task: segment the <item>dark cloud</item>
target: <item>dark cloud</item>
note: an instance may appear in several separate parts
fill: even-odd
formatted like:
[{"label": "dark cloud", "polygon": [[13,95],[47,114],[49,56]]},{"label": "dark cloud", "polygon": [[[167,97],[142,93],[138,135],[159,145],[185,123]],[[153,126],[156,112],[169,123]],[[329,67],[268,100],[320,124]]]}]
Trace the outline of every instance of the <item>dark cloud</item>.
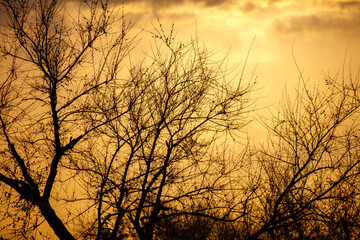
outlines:
[{"label": "dark cloud", "polygon": [[350,30],[360,30],[360,15],[356,14],[348,16],[340,14],[336,15],[332,13],[325,14],[321,14],[301,15],[291,16],[278,19],[274,22],[274,26],[277,31],[283,33],[292,33],[308,31],[316,31],[339,30],[343,31]]},{"label": "dark cloud", "polygon": [[202,2],[205,6],[210,7],[223,5],[232,2],[229,0],[198,0],[200,1],[193,0],[193,2]]},{"label": "dark cloud", "polygon": [[268,0],[268,5],[276,5],[278,3],[283,2],[283,0]]},{"label": "dark cloud", "polygon": [[337,2],[336,4],[342,8],[343,9],[351,9],[360,10],[360,2],[358,1],[349,1],[347,2]]},{"label": "dark cloud", "polygon": [[245,13],[251,12],[257,8],[257,5],[256,5],[252,2],[249,1],[247,2],[243,5],[241,6],[241,10]]},{"label": "dark cloud", "polygon": [[162,8],[166,7],[170,7],[183,4],[192,3],[200,4],[206,7],[214,7],[226,4],[232,2],[232,0],[123,0],[125,1],[119,0],[111,0],[112,3],[117,3],[121,4],[122,2],[127,3],[145,2],[150,5],[154,7]]},{"label": "dark cloud", "polygon": [[292,33],[310,31],[360,31],[360,1],[330,1],[324,0],[320,3],[314,5],[316,11],[311,14],[304,15],[302,14],[294,14],[279,18],[275,20],[273,25],[278,32],[285,33]]},{"label": "dark cloud", "polygon": [[268,13],[276,11],[278,11],[277,3],[281,1],[279,0],[268,0],[265,5],[264,2],[258,1],[253,1],[255,0],[251,1],[247,1],[243,3],[239,6],[240,11],[241,11],[246,14],[251,13],[262,13],[260,14]]},{"label": "dark cloud", "polygon": [[144,2],[154,7],[167,7],[182,4],[186,1],[184,0],[169,0],[171,1],[163,0],[123,0],[111,0],[112,2],[120,4],[125,3],[135,3]]}]

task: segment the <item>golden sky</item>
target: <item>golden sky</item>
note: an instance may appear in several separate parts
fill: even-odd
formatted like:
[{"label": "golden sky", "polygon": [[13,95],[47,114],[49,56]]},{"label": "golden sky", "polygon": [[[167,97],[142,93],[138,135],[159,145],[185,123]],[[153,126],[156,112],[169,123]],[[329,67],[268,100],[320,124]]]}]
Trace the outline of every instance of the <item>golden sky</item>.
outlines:
[{"label": "golden sky", "polygon": [[[315,82],[323,81],[323,72],[329,72],[333,75],[341,71],[346,53],[346,71],[350,65],[353,74],[359,73],[360,63],[360,0],[233,0],[108,0],[121,10],[124,2],[124,12],[129,14],[133,18],[134,28],[133,32],[138,32],[143,28],[151,31],[157,24],[157,17],[165,28],[170,28],[174,23],[177,40],[188,40],[197,35],[207,48],[223,56],[229,52],[229,64],[243,64],[250,47],[255,37],[247,66],[247,77],[251,75],[254,69],[257,77],[257,92],[253,95],[257,100],[258,108],[276,106],[285,88],[290,89],[297,85],[298,71],[294,62],[293,54],[300,68],[304,72],[304,76]],[[140,34],[141,41],[139,47],[148,46],[151,37],[145,31]],[[72,3],[75,0],[64,0]],[[137,53],[143,53],[138,48]]]},{"label": "golden sky", "polygon": [[[131,14],[136,27],[151,29],[156,23],[158,17],[163,25],[169,27],[174,23],[178,40],[188,40],[197,33],[200,40],[205,43],[206,47],[222,55],[229,53],[230,64],[243,64],[254,37],[255,39],[247,66],[248,76],[250,76],[254,67],[257,78],[257,91],[253,96],[258,99],[256,107],[260,109],[270,107],[276,107],[285,89],[293,89],[297,84],[299,73],[294,62],[294,56],[305,77],[314,82],[324,81],[324,72],[334,75],[343,69],[344,60],[346,60],[345,71],[351,70],[354,75],[360,72],[360,0],[252,0],[247,1],[237,0],[175,0],[171,1],[163,0],[126,0],[125,5],[125,11]],[[262,135],[263,130],[255,130],[249,135]],[[142,41],[149,41],[146,37]]]},{"label": "golden sky", "polygon": [[158,17],[163,25],[170,26],[174,22],[178,39],[189,39],[197,33],[198,37],[206,44],[207,48],[223,54],[230,53],[230,62],[242,64],[255,36],[255,41],[250,54],[248,69],[249,74],[255,66],[258,80],[259,93],[263,97],[260,101],[272,104],[276,104],[286,85],[289,89],[296,84],[298,73],[293,59],[292,52],[305,75],[314,81],[322,81],[324,72],[335,73],[341,69],[347,51],[347,61],[352,61],[351,66],[354,73],[359,70],[360,56],[360,0],[351,1],[339,0],[254,0],[250,1],[234,0],[161,0],[126,0],[125,5],[125,12],[130,12],[137,27],[151,28],[152,24],[155,24]]},{"label": "golden sky", "polygon": [[[358,73],[360,65],[360,0],[108,0],[121,11],[124,2],[124,11],[132,17],[135,28],[133,32],[137,32],[142,28],[153,30],[152,24],[156,26],[158,17],[165,28],[170,28],[173,23],[177,34],[177,40],[189,40],[197,34],[200,40],[206,47],[222,56],[229,52],[229,64],[243,64],[254,38],[255,39],[247,66],[248,74],[250,76],[256,66],[255,75],[258,76],[256,98],[260,97],[257,104],[262,107],[277,104],[285,86],[289,89],[296,85],[299,74],[293,59],[293,54],[305,77],[309,77],[310,81],[323,81],[323,72],[329,72],[333,75],[341,69],[346,55],[347,64],[351,62],[352,74]],[[150,39],[145,31],[140,34],[142,40],[139,46],[148,46]],[[79,2],[76,0],[64,0],[68,2]],[[137,53],[143,53],[138,49]],[[74,10],[78,10],[77,6]]]},{"label": "golden sky", "polygon": [[[231,64],[243,64],[254,38],[254,42],[250,52],[246,76],[250,76],[254,68],[258,86],[254,97],[259,99],[257,103],[258,107],[276,106],[286,86],[290,88],[296,85],[299,74],[293,59],[293,54],[300,68],[304,71],[304,75],[314,82],[323,81],[323,72],[335,73],[342,70],[344,59],[347,61],[346,68],[351,66],[353,74],[358,73],[360,68],[360,0],[232,0],[109,0],[116,6],[122,7],[124,1],[124,11],[132,16],[134,24],[135,32],[143,28],[151,30],[153,25],[157,24],[157,17],[165,27],[170,28],[174,23],[178,40],[188,40],[196,34],[206,47],[222,55],[229,53],[229,60]],[[146,46],[146,42],[151,40],[145,35],[140,35],[142,42],[138,46]],[[70,2],[77,0],[66,0]]]}]

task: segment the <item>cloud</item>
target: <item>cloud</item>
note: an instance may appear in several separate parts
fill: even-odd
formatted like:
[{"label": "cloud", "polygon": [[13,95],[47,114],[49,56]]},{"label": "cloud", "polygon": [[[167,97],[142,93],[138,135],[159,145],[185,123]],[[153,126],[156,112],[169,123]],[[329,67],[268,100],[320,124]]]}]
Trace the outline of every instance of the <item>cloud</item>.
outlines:
[{"label": "cloud", "polygon": [[[199,4],[206,7],[214,7],[223,5],[232,2],[232,0],[124,0],[124,4],[125,3],[135,3],[144,2],[152,6],[152,7],[159,8],[169,7],[178,5],[187,4]],[[112,3],[116,3],[121,4],[123,1],[121,0],[111,0]]]},{"label": "cloud", "polygon": [[252,1],[247,1],[241,4],[239,4],[239,7],[240,11],[246,14],[250,14],[248,13],[255,14],[262,14],[273,13],[278,11],[278,7],[277,4],[281,1],[279,0],[270,0],[266,1],[256,0],[250,0]]},{"label": "cloud", "polygon": [[242,4],[241,10],[245,13],[251,12],[257,8],[257,5],[252,2],[249,1],[247,2],[243,5]]},{"label": "cloud", "polygon": [[122,2],[127,3],[139,3],[143,2],[153,7],[164,7],[175,6],[181,4],[182,4],[186,1],[184,0],[173,0],[169,1],[165,0],[147,0],[149,1],[143,0],[123,0],[125,1],[119,0],[111,0],[111,2],[118,3],[118,4],[122,4]]},{"label": "cloud", "polygon": [[331,14],[311,14],[309,15],[298,15],[286,17],[281,18],[274,21],[274,26],[277,31],[281,33],[289,33],[309,31],[315,31],[338,30],[344,31],[349,30],[360,30],[360,18],[357,16],[335,16]]},{"label": "cloud", "polygon": [[301,13],[299,10],[285,14],[279,17],[273,22],[273,26],[277,32],[284,33],[310,32],[315,31],[319,32],[324,31],[360,31],[360,1],[325,1],[320,4],[311,4],[302,10],[307,13]]},{"label": "cloud", "polygon": [[232,2],[229,0],[201,0],[199,1],[193,0],[193,2],[202,2],[205,6],[210,7],[223,5]]},{"label": "cloud", "polygon": [[358,1],[347,1],[345,2],[342,1],[335,3],[343,9],[355,9],[360,10],[360,2]]}]

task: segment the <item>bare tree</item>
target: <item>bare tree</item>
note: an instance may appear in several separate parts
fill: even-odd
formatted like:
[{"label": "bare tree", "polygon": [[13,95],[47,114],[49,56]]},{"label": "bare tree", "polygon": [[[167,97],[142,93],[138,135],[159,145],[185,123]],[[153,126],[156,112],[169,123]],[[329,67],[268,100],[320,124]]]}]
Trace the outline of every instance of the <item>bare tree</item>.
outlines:
[{"label": "bare tree", "polygon": [[358,238],[360,233],[359,204],[360,130],[359,125],[360,89],[359,76],[339,79],[326,74],[326,86],[318,87],[311,85],[301,76],[295,99],[289,97],[283,101],[279,113],[273,117],[268,125],[271,134],[267,145],[261,148],[249,149],[232,154],[227,143],[235,141],[248,121],[248,113],[251,109],[250,93],[254,84],[243,82],[243,71],[237,74],[226,68],[226,60],[213,60],[212,54],[200,45],[197,37],[185,43],[175,41],[173,28],[166,34],[161,25],[149,34],[154,38],[151,52],[135,64],[130,64],[128,69],[121,69],[124,57],[128,56],[134,41],[129,35],[129,25],[124,14],[119,15],[102,0],[80,1],[76,15],[69,9],[74,2],[16,0],[0,0],[2,8],[7,14],[7,25],[2,27],[0,101],[0,155],[1,209],[0,223],[10,236],[26,238],[52,235],[40,230],[45,221],[60,239],[111,239],[138,238],[143,240],[175,238],[212,239],[351,239]]},{"label": "bare tree", "polygon": [[[197,240],[204,239],[211,239],[228,240],[243,239],[244,234],[240,231],[241,227],[237,221],[218,221],[217,219],[211,218],[205,215],[198,215],[194,214],[192,215],[179,215],[173,216],[160,220],[156,227],[155,239],[174,239],[172,240],[191,239]],[[195,214],[197,208],[201,208],[201,206],[196,206],[194,209]],[[212,212],[211,212],[211,216],[218,216]]]},{"label": "bare tree", "polygon": [[[95,130],[119,117],[123,112],[113,115],[110,120],[98,114],[100,101],[95,96],[106,95],[108,91],[113,91],[120,82],[118,75],[122,61],[131,48],[127,35],[129,27],[124,18],[117,20],[105,1],[96,0],[79,2],[79,11],[75,17],[64,4],[57,1],[1,0],[1,6],[6,14],[7,25],[2,27],[2,42],[1,46],[2,72],[0,90],[0,123],[1,129],[0,138],[1,146],[0,177],[3,199],[7,207],[2,213],[8,229],[12,228],[17,233],[27,237],[27,230],[34,232],[42,222],[38,215],[42,216],[60,239],[75,239],[68,229],[65,219],[71,220],[71,218],[61,218],[52,205],[60,203],[56,199],[66,199],[66,194],[61,194],[74,174],[64,170],[63,165],[77,145],[90,139]],[[90,122],[83,115],[90,111],[97,120]],[[68,195],[76,191],[75,187],[67,191]],[[118,30],[113,26],[116,21],[120,23]],[[12,216],[13,222],[8,221]]]},{"label": "bare tree", "polygon": [[[84,162],[74,160],[69,168],[86,172],[82,179],[88,190],[89,198],[94,199],[97,204],[95,208],[97,222],[89,225],[96,226],[97,232],[92,233],[99,239],[103,230],[112,230],[111,239],[117,239],[122,224],[132,225],[140,239],[152,239],[156,225],[167,218],[180,215],[196,215],[220,221],[231,221],[237,217],[239,204],[234,193],[235,178],[243,159],[231,161],[224,155],[224,137],[235,137],[247,122],[246,117],[250,107],[249,94],[253,84],[244,84],[240,76],[230,77],[224,69],[223,61],[211,61],[211,55],[204,48],[199,46],[197,38],[185,44],[173,40],[173,29],[167,35],[161,26],[152,33],[155,38],[152,53],[130,69],[127,87],[124,91],[124,105],[120,105],[112,112],[104,111],[104,118],[112,118],[126,111],[122,108],[131,108],[125,114],[96,131],[98,137],[91,146],[81,150],[78,154],[87,154]],[[203,202],[202,207],[195,210],[191,206]]]},{"label": "bare tree", "polygon": [[360,86],[359,77],[347,77],[343,74],[340,80],[335,76],[325,75],[326,84],[318,86],[308,83],[301,75],[295,99],[289,97],[284,100],[280,111],[270,122],[269,128],[271,133],[268,144],[255,153],[254,164],[258,169],[259,181],[252,184],[253,194],[257,196],[252,202],[253,215],[249,221],[255,230],[249,234],[248,239],[354,239],[359,236],[359,223],[356,208],[358,204],[359,194],[358,188],[360,160],[359,138],[360,128],[359,121],[360,99],[359,92]]},{"label": "bare tree", "polygon": [[[0,103],[1,149],[0,174],[2,201],[6,208],[1,214],[7,228],[12,230],[12,234],[26,238],[47,234],[38,230],[45,220],[59,239],[91,238],[102,239],[121,239],[135,231],[140,239],[153,239],[155,226],[162,220],[175,216],[193,215],[221,221],[232,221],[240,215],[238,197],[234,192],[236,173],[240,168],[243,159],[227,161],[225,138],[235,137],[247,122],[245,117],[250,109],[249,94],[253,84],[244,84],[241,74],[232,78],[223,61],[211,61],[211,54],[198,44],[197,38],[185,44],[173,40],[173,30],[166,35],[161,26],[151,35],[156,38],[153,52],[146,59],[130,67],[128,77],[123,72],[120,78],[122,62],[132,48],[132,39],[128,36],[129,26],[124,15],[119,19],[104,0],[79,1],[79,10],[75,16],[69,9],[74,2],[14,0],[2,0],[1,5],[7,14],[8,24],[2,28],[2,79],[0,87]],[[202,207],[195,210],[191,207],[202,202]]]}]

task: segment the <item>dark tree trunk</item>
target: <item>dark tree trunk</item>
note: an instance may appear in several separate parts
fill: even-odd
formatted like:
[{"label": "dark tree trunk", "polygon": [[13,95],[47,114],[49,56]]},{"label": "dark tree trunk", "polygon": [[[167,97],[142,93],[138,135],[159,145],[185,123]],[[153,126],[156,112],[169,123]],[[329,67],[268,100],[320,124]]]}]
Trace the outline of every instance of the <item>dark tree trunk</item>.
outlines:
[{"label": "dark tree trunk", "polygon": [[62,240],[75,240],[75,239],[65,226],[59,217],[58,217],[48,201],[42,201],[38,206],[42,214],[50,226],[58,237]]}]

